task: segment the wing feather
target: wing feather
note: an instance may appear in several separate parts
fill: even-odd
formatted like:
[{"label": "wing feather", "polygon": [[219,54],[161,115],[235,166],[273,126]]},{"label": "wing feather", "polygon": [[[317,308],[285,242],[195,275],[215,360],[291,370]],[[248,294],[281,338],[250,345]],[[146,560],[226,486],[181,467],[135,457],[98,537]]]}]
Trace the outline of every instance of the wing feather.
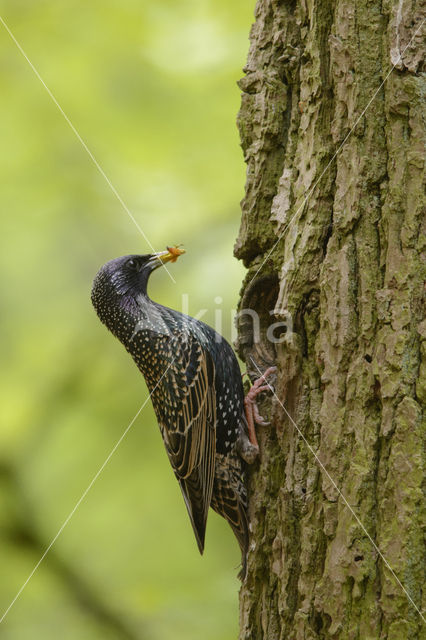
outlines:
[{"label": "wing feather", "polygon": [[[164,378],[164,384],[167,390],[166,399],[158,406],[157,415],[169,459],[181,488],[200,551],[203,551],[207,517],[212,495],[215,465],[216,435],[216,416],[215,369],[211,355],[194,337],[185,335],[185,339],[174,339],[173,350],[174,358],[172,366]],[[175,407],[175,413],[168,411],[168,404]]]}]

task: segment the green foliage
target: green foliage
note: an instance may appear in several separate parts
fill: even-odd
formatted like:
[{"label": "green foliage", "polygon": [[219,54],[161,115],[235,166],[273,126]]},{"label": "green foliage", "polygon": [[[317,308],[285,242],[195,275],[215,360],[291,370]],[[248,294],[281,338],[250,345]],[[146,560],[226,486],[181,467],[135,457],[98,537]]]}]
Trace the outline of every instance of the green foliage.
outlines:
[{"label": "green foliage", "polygon": [[[0,458],[1,614],[10,603],[147,396],[145,385],[128,355],[98,322],[90,303],[91,280],[101,264],[118,254],[151,251],[8,35],[0,25],[2,153],[0,157],[2,225],[0,263],[2,278],[2,344]],[[230,332],[229,310],[235,305],[243,268],[230,258],[238,229],[244,170],[235,122],[239,101],[238,79],[244,62],[253,6],[243,0],[230,3],[226,0],[90,2],[42,2],[8,0],[2,4],[2,16],[157,251],[170,244],[183,242],[188,253],[170,268],[176,284],[163,272],[154,274],[150,293],[161,302],[180,308],[182,293],[189,293],[189,312],[208,307],[207,321],[213,322],[214,296],[223,297],[224,333]],[[205,557],[200,559],[179,490],[168,464],[152,410],[148,403],[2,624],[3,638],[69,638],[228,639],[236,637],[239,550],[228,526],[212,513],[208,527]]]}]

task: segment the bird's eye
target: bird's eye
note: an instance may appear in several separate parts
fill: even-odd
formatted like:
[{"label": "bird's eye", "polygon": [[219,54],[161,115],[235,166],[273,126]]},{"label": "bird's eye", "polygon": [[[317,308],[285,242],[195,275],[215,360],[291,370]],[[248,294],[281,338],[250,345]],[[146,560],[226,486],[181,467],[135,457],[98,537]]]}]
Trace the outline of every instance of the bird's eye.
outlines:
[{"label": "bird's eye", "polygon": [[127,262],[127,266],[132,269],[133,269],[137,267],[137,263],[136,260],[132,259],[129,259]]}]

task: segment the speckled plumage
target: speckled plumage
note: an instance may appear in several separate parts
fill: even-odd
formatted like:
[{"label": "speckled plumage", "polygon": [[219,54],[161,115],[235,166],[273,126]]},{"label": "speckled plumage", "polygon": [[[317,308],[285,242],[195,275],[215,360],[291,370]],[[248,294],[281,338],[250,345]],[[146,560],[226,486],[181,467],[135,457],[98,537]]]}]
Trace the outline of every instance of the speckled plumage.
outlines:
[{"label": "speckled plumage", "polygon": [[244,393],[238,363],[230,345],[210,327],[204,323],[152,301],[147,294],[147,284],[150,273],[164,262],[172,259],[164,254],[120,257],[109,262],[100,269],[94,281],[92,292],[92,302],[100,319],[121,342],[132,356],[146,381],[169,459],[181,488],[200,552],[203,552],[207,517],[209,506],[226,519],[232,528],[241,548],[244,576],[248,540],[247,499],[242,454],[253,448],[248,441],[244,413]]}]

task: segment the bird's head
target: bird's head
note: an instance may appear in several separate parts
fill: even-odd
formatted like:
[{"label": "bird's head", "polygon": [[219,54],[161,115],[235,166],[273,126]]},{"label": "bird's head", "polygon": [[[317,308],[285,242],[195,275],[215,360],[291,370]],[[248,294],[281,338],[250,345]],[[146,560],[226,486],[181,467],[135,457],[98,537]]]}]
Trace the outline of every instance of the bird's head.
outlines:
[{"label": "bird's head", "polygon": [[112,324],[116,322],[116,312],[118,308],[131,313],[137,308],[138,300],[142,296],[146,296],[149,276],[155,270],[168,262],[175,262],[179,256],[186,252],[182,249],[177,247],[168,247],[167,250],[153,254],[124,256],[111,260],[102,266],[94,279],[91,296],[93,305],[100,319],[108,328],[114,332]]}]

